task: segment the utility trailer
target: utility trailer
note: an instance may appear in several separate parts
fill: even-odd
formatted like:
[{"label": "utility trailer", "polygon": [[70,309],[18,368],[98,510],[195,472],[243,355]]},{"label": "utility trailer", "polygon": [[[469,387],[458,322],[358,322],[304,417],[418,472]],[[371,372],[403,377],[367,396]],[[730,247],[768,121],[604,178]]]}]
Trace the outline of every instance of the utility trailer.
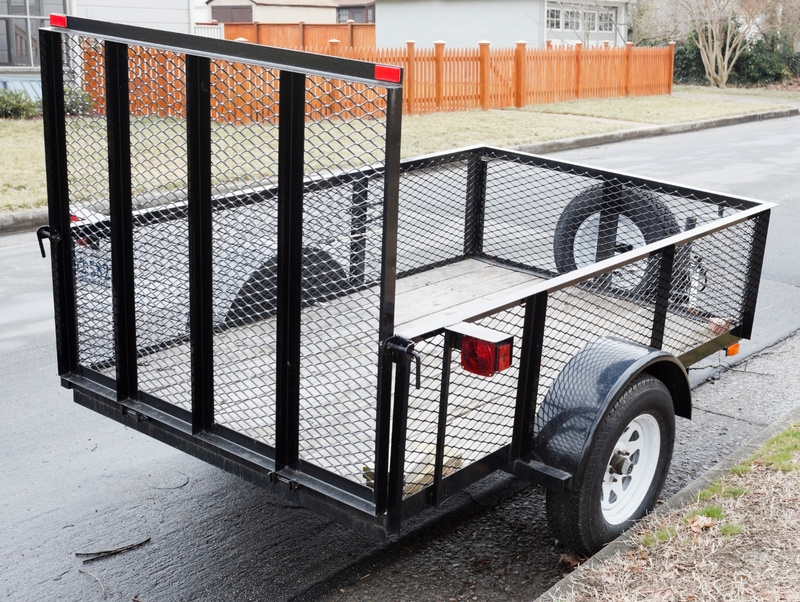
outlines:
[{"label": "utility trailer", "polygon": [[397,67],[54,15],[40,36],[50,224],[39,229],[39,242],[49,238],[53,273],[59,375],[76,402],[381,540],[399,532],[404,522],[494,471],[503,470],[547,488],[547,515],[556,536],[573,549],[590,554],[654,507],[670,465],[676,416],[692,416],[686,367],[751,335],[771,204],[749,200],[483,146],[400,161],[402,71]]}]

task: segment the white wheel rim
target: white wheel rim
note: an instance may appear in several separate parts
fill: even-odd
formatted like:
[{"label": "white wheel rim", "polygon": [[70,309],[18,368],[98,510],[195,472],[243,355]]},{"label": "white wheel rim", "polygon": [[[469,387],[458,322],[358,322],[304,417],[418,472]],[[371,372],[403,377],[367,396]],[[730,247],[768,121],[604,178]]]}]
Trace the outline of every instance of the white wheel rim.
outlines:
[{"label": "white wheel rim", "polygon": [[641,414],[629,423],[618,440],[606,465],[602,485],[601,510],[604,518],[610,525],[617,525],[625,522],[635,513],[649,492],[656,470],[659,458],[661,439],[659,426],[657,420],[649,414]]},{"label": "white wheel rim", "polygon": [[[601,214],[599,212],[592,215],[581,224],[576,233],[573,245],[574,260],[577,268],[582,268],[596,263],[597,249]],[[629,248],[638,248],[646,245],[643,233],[625,214],[620,214],[617,219],[615,255],[623,252]],[[627,289],[635,288],[645,275],[645,267],[635,263],[617,269],[611,274],[613,285],[618,288]]]}]

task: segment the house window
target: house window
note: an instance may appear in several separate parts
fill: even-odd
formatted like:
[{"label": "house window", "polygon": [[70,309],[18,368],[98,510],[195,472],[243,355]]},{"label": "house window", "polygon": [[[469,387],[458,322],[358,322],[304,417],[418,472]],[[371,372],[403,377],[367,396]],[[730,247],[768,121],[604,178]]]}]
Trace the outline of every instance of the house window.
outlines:
[{"label": "house window", "polygon": [[32,0],[28,2],[21,0],[0,0],[0,67],[39,67],[39,28],[48,25],[48,18],[51,13],[66,13],[66,2],[62,0]]},{"label": "house window", "polygon": [[349,19],[349,10],[346,8],[337,8],[337,23],[346,23]]},{"label": "house window", "polygon": [[614,32],[614,25],[616,21],[616,16],[615,12],[609,11],[599,12],[598,19],[598,31],[605,32]]},{"label": "house window", "polygon": [[583,13],[583,23],[582,23],[584,31],[592,32],[597,30],[597,13],[592,11],[587,11]]},{"label": "house window", "polygon": [[220,23],[253,23],[252,6],[221,6],[219,7],[212,7],[212,19]]},{"label": "house window", "polygon": [[375,19],[374,8],[368,6],[367,11],[367,23],[374,23]]},{"label": "house window", "polygon": [[564,30],[580,31],[581,27],[581,15],[580,11],[574,10],[564,10]]},{"label": "house window", "polygon": [[548,7],[546,17],[548,29],[557,30],[561,29],[561,9],[549,9]]}]

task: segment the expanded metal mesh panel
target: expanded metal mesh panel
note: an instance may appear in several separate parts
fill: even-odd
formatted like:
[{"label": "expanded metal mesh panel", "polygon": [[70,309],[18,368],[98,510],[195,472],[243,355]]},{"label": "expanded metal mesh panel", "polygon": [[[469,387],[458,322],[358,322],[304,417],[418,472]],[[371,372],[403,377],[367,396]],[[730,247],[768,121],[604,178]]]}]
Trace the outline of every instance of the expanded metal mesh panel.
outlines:
[{"label": "expanded metal mesh panel", "polygon": [[269,445],[275,443],[275,381],[277,237],[277,191],[273,185],[278,173],[278,128],[279,76],[276,70],[217,60],[211,66],[212,127],[211,132],[212,182],[219,203],[212,217],[213,290],[215,322],[223,326],[214,333],[215,418],[217,422]]},{"label": "expanded metal mesh panel", "polygon": [[673,274],[673,283],[683,284],[671,297],[665,332],[664,349],[676,355],[680,355],[740,325],[744,317],[743,312],[746,305],[755,300],[747,298],[746,278],[755,240],[756,219],[751,219],[721,231],[700,238],[680,249],[680,265],[676,265]]},{"label": "expanded metal mesh panel", "polygon": [[[307,80],[305,163],[309,183],[304,198],[302,304],[306,306],[301,324],[300,405],[299,456],[342,476],[363,483],[363,469],[374,465],[375,447],[380,286],[370,284],[378,282],[383,232],[383,213],[369,208],[382,208],[384,189],[382,176],[368,181],[369,167],[385,163],[386,116],[384,88],[313,77]],[[317,178],[328,176],[344,168],[359,168],[365,175],[350,174],[341,185],[314,185]]]},{"label": "expanded metal mesh panel", "polygon": [[468,160],[451,161],[447,160],[438,160],[429,166],[406,171],[400,177],[397,272],[403,274],[426,268],[434,264],[456,260],[464,255],[467,202],[467,195],[472,183],[468,175]]},{"label": "expanded metal mesh panel", "polygon": [[69,212],[74,218],[70,237],[75,259],[76,307],[78,334],[78,361],[84,365],[113,362],[114,352],[112,309],[110,240],[107,236],[108,226],[108,163],[107,122],[104,109],[105,87],[105,72],[103,60],[104,43],[92,38],[64,36],[63,41],[66,124],[67,167],[69,187]]},{"label": "expanded metal mesh panel", "polygon": [[188,336],[189,281],[188,270],[188,228],[185,220],[161,220],[158,213],[145,210],[185,201],[187,181],[185,98],[178,83],[185,78],[185,60],[183,56],[157,49],[132,46],[129,51],[131,182],[134,212],[141,217],[134,221],[133,234],[137,348],[148,353],[138,360],[139,389],[186,409],[191,409],[190,370],[190,354],[188,345],[175,346],[175,342]]},{"label": "expanded metal mesh panel", "polygon": [[[539,381],[537,408],[545,396],[551,385],[569,361],[589,343],[606,336],[614,337],[649,346],[651,340],[655,308],[636,286],[622,287],[631,283],[631,274],[646,274],[650,268],[650,258],[634,262],[626,266],[619,277],[614,273],[593,278],[551,293],[548,298]],[[537,429],[542,427],[551,417],[537,414],[536,419]]]},{"label": "expanded metal mesh panel", "polygon": [[545,273],[564,273],[590,265],[599,259],[603,259],[662,240],[733,212],[700,195],[683,195],[663,188],[632,185],[630,178],[593,175],[577,167],[540,165],[537,161],[512,158],[499,151],[488,154],[485,218],[482,252],[487,256]]},{"label": "expanded metal mesh panel", "polygon": [[[519,373],[519,364],[524,318],[524,306],[519,306],[476,321],[477,324],[514,338],[511,367],[490,377],[479,376],[468,372],[461,366],[461,352],[457,349],[452,349],[446,418],[443,469],[445,478],[511,443]],[[404,487],[404,498],[412,495],[433,482],[441,394],[444,345],[444,335],[439,335],[418,343],[416,347],[422,358],[421,389],[410,388]]]}]

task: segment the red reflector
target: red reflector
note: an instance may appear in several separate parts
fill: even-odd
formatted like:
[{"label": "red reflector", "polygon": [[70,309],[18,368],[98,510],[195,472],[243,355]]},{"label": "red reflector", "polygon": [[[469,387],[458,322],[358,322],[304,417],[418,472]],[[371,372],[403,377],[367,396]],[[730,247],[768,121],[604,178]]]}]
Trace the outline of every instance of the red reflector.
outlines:
[{"label": "red reflector", "polygon": [[50,24],[52,27],[56,27],[67,28],[67,19],[66,15],[54,14],[50,14]]},{"label": "red reflector", "polygon": [[461,354],[461,362],[463,368],[472,373],[482,376],[492,376],[495,372],[495,347],[491,343],[474,338],[470,336],[464,336],[462,341]]},{"label": "red reflector", "polygon": [[399,83],[401,79],[401,69],[397,67],[393,67],[381,65],[375,65],[375,78],[376,80]]},{"label": "red reflector", "polygon": [[512,346],[511,342],[506,344],[500,345],[497,348],[497,370],[502,371],[510,367],[511,363],[512,350]]}]

